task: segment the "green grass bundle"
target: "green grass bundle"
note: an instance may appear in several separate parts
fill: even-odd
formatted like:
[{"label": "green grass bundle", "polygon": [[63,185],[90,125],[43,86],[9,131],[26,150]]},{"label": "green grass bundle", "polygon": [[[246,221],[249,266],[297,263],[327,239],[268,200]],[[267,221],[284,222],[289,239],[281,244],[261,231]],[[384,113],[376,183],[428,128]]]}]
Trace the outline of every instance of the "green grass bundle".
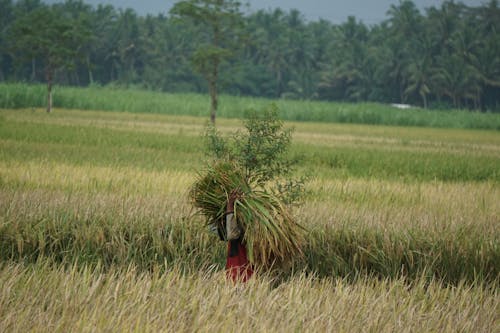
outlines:
[{"label": "green grass bundle", "polygon": [[268,267],[276,263],[286,263],[302,255],[305,241],[305,229],[295,222],[287,207],[283,203],[278,194],[270,190],[257,185],[248,183],[245,172],[234,163],[226,162],[218,162],[208,168],[205,173],[199,175],[190,192],[190,196],[199,213],[206,217],[207,223],[215,226],[224,221],[225,214],[228,197],[232,190],[238,189],[242,195],[235,201],[234,214],[237,222],[244,231],[243,239],[246,244],[249,259],[251,263],[259,267]]}]

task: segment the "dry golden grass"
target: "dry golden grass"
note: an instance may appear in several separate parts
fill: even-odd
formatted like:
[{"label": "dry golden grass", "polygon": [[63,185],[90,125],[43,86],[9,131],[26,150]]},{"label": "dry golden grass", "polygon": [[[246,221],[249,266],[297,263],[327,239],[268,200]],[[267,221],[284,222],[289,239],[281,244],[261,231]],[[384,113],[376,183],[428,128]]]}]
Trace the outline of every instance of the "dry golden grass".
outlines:
[{"label": "dry golden grass", "polygon": [[362,228],[380,228],[384,230],[403,230],[411,228],[426,230],[430,233],[437,232],[445,232],[454,228],[471,227],[481,229],[485,235],[494,235],[500,233],[500,206],[497,201],[500,196],[500,189],[496,183],[454,183],[432,182],[409,183],[393,181],[351,179],[343,180],[327,180],[319,179],[310,181],[308,186],[312,193],[311,197],[299,212],[303,220],[307,219],[312,224],[329,224]]},{"label": "dry golden grass", "polygon": [[25,266],[18,264],[3,263],[0,268],[0,330],[4,332],[188,332],[288,332],[301,331],[324,332],[494,332],[499,330],[499,292],[480,285],[473,287],[462,285],[455,287],[444,287],[438,284],[415,281],[411,287],[399,280],[394,281],[365,279],[352,284],[339,279],[316,279],[299,275],[277,286],[266,276],[253,279],[245,286],[227,284],[223,274],[211,271],[183,274],[174,269],[161,273],[143,273],[132,267],[111,270],[105,273],[84,267],[72,266],[67,269],[43,263]]},{"label": "dry golden grass", "polygon": [[[373,227],[394,230],[412,228],[424,229],[430,232],[440,232],[451,228],[472,226],[481,229],[484,234],[492,236],[500,232],[500,206],[497,201],[500,196],[500,189],[497,184],[488,182],[478,183],[446,183],[442,182],[410,183],[391,181],[356,179],[312,179],[307,186],[309,194],[303,205],[295,211],[301,223],[311,226],[320,226],[329,225],[340,226],[347,225],[360,228]],[[175,207],[184,207],[184,211],[188,209],[187,190],[195,178],[194,172],[170,170],[161,172],[130,168],[121,168],[73,165],[41,161],[33,161],[28,163],[0,163],[0,172],[5,189],[11,187],[27,193],[40,193],[38,200],[26,200],[20,204],[31,204],[38,201],[40,206],[51,207],[52,198],[60,196],[59,202],[63,202],[68,192],[75,198],[90,192],[92,196],[118,197],[147,198],[147,202],[152,205],[168,202]],[[114,211],[104,199],[99,199],[103,210]],[[3,196],[16,192],[3,190]],[[4,206],[9,203],[9,197],[2,200]],[[56,191],[59,195],[47,194]]]},{"label": "dry golden grass", "polygon": [[36,189],[40,188],[49,189],[57,189],[69,191],[98,191],[140,194],[149,196],[155,194],[181,196],[187,194],[188,187],[195,180],[192,172],[175,170],[155,171],[148,171],[135,168],[106,167],[87,165],[75,165],[43,161],[32,161],[30,162],[11,162],[7,164],[0,162],[0,170],[3,182],[7,184],[11,183],[13,187]]}]

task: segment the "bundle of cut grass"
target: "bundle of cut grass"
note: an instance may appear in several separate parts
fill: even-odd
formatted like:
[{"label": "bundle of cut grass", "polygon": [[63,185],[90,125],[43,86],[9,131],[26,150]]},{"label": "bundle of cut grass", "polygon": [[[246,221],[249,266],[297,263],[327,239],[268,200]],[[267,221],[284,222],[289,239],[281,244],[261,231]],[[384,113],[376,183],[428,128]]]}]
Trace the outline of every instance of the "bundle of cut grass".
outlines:
[{"label": "bundle of cut grass", "polygon": [[223,221],[229,194],[236,189],[241,193],[234,206],[234,215],[237,222],[244,231],[243,240],[246,244],[249,259],[251,263],[259,267],[269,267],[276,263],[286,263],[303,254],[302,249],[305,242],[305,229],[295,222],[287,207],[283,204],[278,195],[269,190],[255,184],[249,184],[243,170],[233,163],[227,162],[219,162],[209,167],[204,174],[200,174],[190,191],[190,196],[199,213],[205,217],[208,224],[216,226]]}]

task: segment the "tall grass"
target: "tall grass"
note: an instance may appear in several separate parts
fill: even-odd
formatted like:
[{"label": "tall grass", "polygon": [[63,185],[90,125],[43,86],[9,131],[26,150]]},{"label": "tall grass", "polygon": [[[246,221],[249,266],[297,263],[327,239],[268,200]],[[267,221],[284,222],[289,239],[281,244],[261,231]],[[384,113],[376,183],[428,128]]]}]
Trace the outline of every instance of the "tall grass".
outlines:
[{"label": "tall grass", "polygon": [[[76,193],[61,194],[48,190],[38,190],[29,192],[1,191],[2,203],[0,210],[4,221],[0,227],[1,259],[33,262],[45,257],[64,264],[84,263],[108,267],[115,265],[125,266],[132,265],[147,271],[165,263],[169,266],[191,271],[217,263],[219,267],[223,266],[225,245],[203,228],[203,222],[193,223],[185,206],[175,206],[175,202],[155,197],[120,196],[109,194],[94,194],[84,195]],[[446,283],[472,282],[478,280],[499,283],[500,271],[497,264],[500,260],[498,230],[491,235],[485,234],[476,227],[456,225],[448,229],[446,233],[434,233],[411,226],[401,227],[391,231],[367,226],[360,228],[309,223],[308,245],[304,251],[306,258],[298,261],[294,269],[325,277],[334,276],[355,279],[365,276],[414,279],[425,275],[430,279],[436,278]]]},{"label": "tall grass", "polygon": [[[298,101],[276,100],[281,112],[282,119],[292,121],[307,121],[345,123],[374,124],[451,128],[472,128],[500,130],[500,115],[455,110],[445,111],[429,111],[417,108],[405,110],[400,110],[387,105],[372,103],[334,103],[314,101]],[[117,111],[126,111],[136,113],[151,113],[175,115],[184,115],[208,117],[208,96],[196,94],[172,94],[148,91],[115,89],[107,87],[73,88],[58,86],[54,90],[54,106],[59,108]],[[45,106],[45,85],[31,85],[18,83],[8,84],[2,83],[0,87],[0,108],[40,108]],[[245,110],[251,108],[260,109],[271,101],[260,98],[252,98],[229,96],[221,96],[220,108],[218,112],[219,117],[234,118],[239,118]]]},{"label": "tall grass", "polygon": [[427,332],[493,332],[498,330],[498,290],[480,283],[471,286],[444,287],[438,283],[417,279],[410,288],[403,280],[376,280],[365,278],[353,284],[340,279],[317,279],[301,274],[277,286],[270,276],[261,276],[248,282],[245,288],[225,283],[224,275],[208,268],[201,271],[184,273],[174,268],[162,273],[158,270],[148,273],[133,266],[113,268],[107,271],[82,265],[58,266],[44,260],[30,265],[0,263],[0,330],[6,332],[65,332],[94,331],[191,332],[195,331],[212,332],[238,331],[245,332],[291,332],[295,331],[386,332],[392,331]]}]

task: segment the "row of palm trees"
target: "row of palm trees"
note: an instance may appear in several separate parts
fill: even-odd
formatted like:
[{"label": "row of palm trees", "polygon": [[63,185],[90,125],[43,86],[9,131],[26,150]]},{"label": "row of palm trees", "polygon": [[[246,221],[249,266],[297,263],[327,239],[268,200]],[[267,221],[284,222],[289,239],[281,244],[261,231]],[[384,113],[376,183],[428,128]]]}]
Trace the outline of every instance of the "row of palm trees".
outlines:
[{"label": "row of palm trees", "polygon": [[[475,7],[469,7],[454,1],[445,1],[438,7],[429,8],[421,13],[412,1],[405,0],[388,8],[386,21],[368,26],[352,16],[340,25],[325,20],[307,21],[299,11],[263,10],[242,17],[244,24],[240,27],[238,48],[233,46],[234,58],[221,64],[220,87],[225,93],[267,97],[353,101],[373,101],[416,104],[425,107],[448,107],[498,110],[500,106],[500,10],[497,0]],[[55,5],[68,16],[87,23],[91,36],[81,47],[82,56],[74,66],[60,69],[55,77],[59,83],[76,85],[113,84],[166,91],[183,91],[206,92],[206,83],[193,68],[192,58],[195,50],[209,41],[204,26],[188,20],[181,20],[170,15],[140,16],[131,9],[118,10],[110,6],[93,7],[78,0],[69,1]],[[43,81],[43,59],[36,58],[26,61],[11,52],[9,46],[9,27],[32,10],[46,5],[39,0],[0,0],[0,80]]]}]

